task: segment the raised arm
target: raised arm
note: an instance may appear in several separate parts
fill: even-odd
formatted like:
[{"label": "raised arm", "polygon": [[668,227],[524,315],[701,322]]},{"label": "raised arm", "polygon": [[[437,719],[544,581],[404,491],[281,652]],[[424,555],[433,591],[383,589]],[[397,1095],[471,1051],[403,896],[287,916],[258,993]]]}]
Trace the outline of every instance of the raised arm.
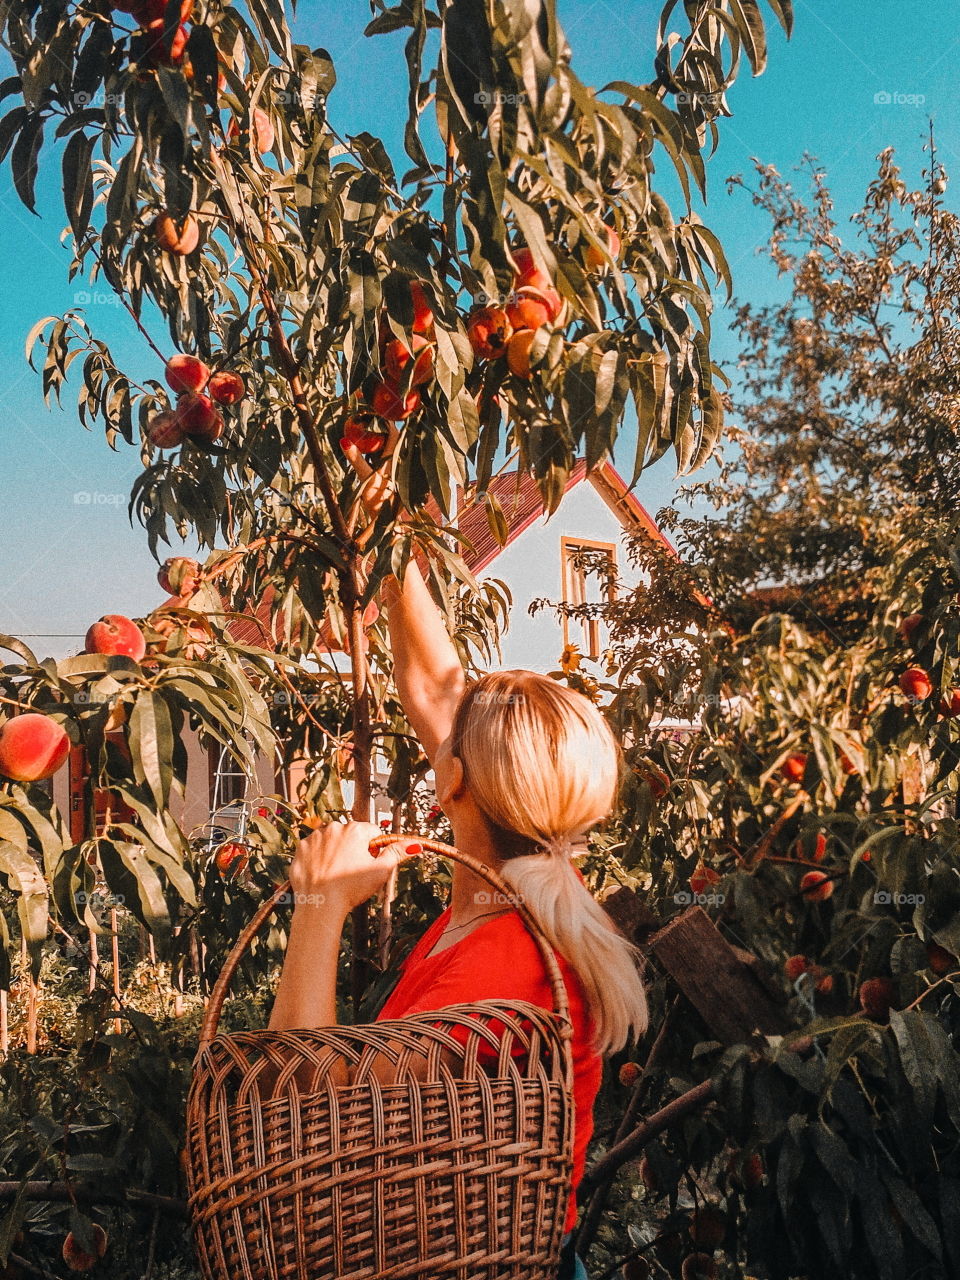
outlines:
[{"label": "raised arm", "polygon": [[[418,566],[411,560],[401,582],[393,575],[385,581],[383,595],[394,662],[394,676],[403,709],[429,760],[433,763],[439,746],[450,733],[457,704],[465,686],[465,677],[458,653],[448,634],[442,614],[432,598]],[[391,491],[392,483],[384,470],[373,471],[354,445],[344,448],[350,461],[364,481],[363,501],[372,518]],[[394,427],[387,449],[395,446],[396,432]]]}]

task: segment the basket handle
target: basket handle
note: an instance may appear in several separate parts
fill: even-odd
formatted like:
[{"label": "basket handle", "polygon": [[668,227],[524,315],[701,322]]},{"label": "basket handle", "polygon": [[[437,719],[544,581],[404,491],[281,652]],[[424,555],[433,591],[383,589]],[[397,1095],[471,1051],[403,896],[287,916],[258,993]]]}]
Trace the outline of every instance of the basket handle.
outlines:
[{"label": "basket handle", "polygon": [[[220,1016],[229,985],[244,953],[263,923],[286,895],[291,886],[288,879],[261,905],[243,930],[230,952],[211,993],[200,1031],[198,1050],[203,1048],[216,1035]],[[513,896],[510,886],[486,864],[441,841],[392,833],[372,838],[369,845],[370,851],[409,840],[415,847],[407,853],[433,852],[452,859],[469,868],[482,877],[508,898]],[[522,902],[517,902],[515,906],[539,946],[549,978],[556,1012],[561,1018],[560,1038],[565,1043],[573,1038],[567,993],[561,972],[552,948],[531,913]]]}]

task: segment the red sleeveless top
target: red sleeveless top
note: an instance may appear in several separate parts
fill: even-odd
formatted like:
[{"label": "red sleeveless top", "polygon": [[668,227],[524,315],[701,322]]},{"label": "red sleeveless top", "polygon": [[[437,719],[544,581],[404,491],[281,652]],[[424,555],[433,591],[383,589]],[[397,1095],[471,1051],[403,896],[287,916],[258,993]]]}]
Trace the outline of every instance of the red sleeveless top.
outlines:
[{"label": "red sleeveless top", "polygon": [[[447,908],[420,938],[401,966],[401,977],[375,1020],[383,1020],[484,999],[522,1000],[552,1010],[552,991],[539,948],[516,909],[488,919],[460,940],[433,956],[427,955],[451,919],[451,908]],[[602,1077],[602,1056],[591,1051],[589,1042],[592,1025],[581,981],[564,956],[554,950],[564,980],[573,1025],[574,1125],[572,1188],[563,1232],[572,1231],[577,1218],[576,1189],[583,1175],[587,1148],[594,1129],[593,1107]],[[486,1044],[478,1050],[479,1062],[496,1062],[496,1052]],[[522,1046],[516,1046],[515,1053],[523,1054]]]}]

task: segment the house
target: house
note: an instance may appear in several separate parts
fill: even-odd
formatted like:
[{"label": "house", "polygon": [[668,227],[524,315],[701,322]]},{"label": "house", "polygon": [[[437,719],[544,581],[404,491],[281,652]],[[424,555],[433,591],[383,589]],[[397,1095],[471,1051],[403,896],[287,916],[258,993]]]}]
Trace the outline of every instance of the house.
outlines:
[{"label": "house", "polygon": [[[588,474],[582,459],[570,474],[561,503],[551,517],[545,518],[543,501],[534,479],[515,471],[498,474],[485,490],[501,509],[507,532],[502,546],[493,534],[482,497],[465,505],[460,494],[450,520],[467,541],[461,550],[465,563],[478,580],[499,579],[508,586],[513,600],[510,624],[502,643],[502,667],[523,667],[543,672],[556,669],[563,647],[575,644],[584,658],[600,658],[608,642],[599,619],[559,617],[551,607],[530,608],[537,602],[565,602],[576,605],[599,602],[605,587],[600,578],[585,567],[581,553],[590,552],[592,561],[609,564],[626,589],[637,585],[641,575],[627,557],[627,539],[635,533],[645,533],[673,553],[673,548],[610,462],[603,462]],[[259,760],[255,777],[247,778],[218,747],[206,751],[195,738],[187,744],[191,764],[185,807],[177,816],[187,827],[215,841],[224,839],[212,829],[243,832],[244,815],[257,797],[277,793],[293,799],[301,768],[282,770],[276,762]],[[268,591],[248,618],[229,624],[235,641],[267,648],[274,642],[270,619],[271,597]],[[70,771],[70,809],[80,804],[74,788],[83,784],[80,765]],[[341,671],[350,663],[346,654],[336,653],[335,663]],[[162,603],[175,606],[179,601],[172,597]]]},{"label": "house", "polygon": [[537,600],[583,604],[601,601],[602,582],[578,561],[578,552],[597,552],[596,559],[608,561],[625,587],[637,586],[641,574],[630,564],[625,550],[628,537],[643,532],[673,552],[671,545],[611,463],[603,462],[588,475],[583,459],[572,470],[561,503],[551,518],[544,518],[544,504],[533,478],[513,471],[496,477],[487,490],[501,506],[509,532],[502,548],[492,534],[483,504],[477,501],[456,522],[461,533],[467,537],[474,550],[463,553],[467,565],[480,580],[490,577],[505,581],[514,599],[510,625],[502,644],[503,667],[521,667],[544,672],[554,669],[565,644],[576,644],[583,656],[598,659],[607,645],[603,629],[597,619],[559,619],[555,611],[544,607],[531,614],[530,607]]}]

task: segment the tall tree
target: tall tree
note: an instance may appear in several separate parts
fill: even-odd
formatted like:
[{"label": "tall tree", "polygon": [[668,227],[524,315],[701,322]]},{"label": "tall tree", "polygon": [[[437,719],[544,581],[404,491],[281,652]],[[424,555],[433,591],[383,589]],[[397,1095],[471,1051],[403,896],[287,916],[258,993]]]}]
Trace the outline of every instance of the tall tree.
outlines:
[{"label": "tall tree", "polygon": [[[109,444],[137,446],[145,463],[131,499],[154,550],[173,530],[231,550],[230,568],[215,554],[205,570],[238,606],[270,601],[271,628],[291,658],[313,654],[325,623],[343,638],[352,655],[348,740],[327,761],[351,762],[355,817],[369,816],[371,750],[398,741],[393,725],[375,723],[387,696],[388,663],[368,662],[364,617],[384,575],[420,547],[438,597],[453,617],[452,582],[476,586],[425,507],[448,515],[453,482],[472,484],[496,531],[503,519],[485,485],[502,450],[536,477],[552,510],[577,455],[594,464],[612,450],[632,396],[640,422],[635,472],[672,446],[684,472],[707,458],[721,428],[722,406],[709,349],[710,279],[728,279],[720,244],[690,208],[691,187],[705,190],[704,149],[715,144],[728,90],[744,57],[755,74],[766,64],[765,26],[757,0],[670,2],[662,12],[651,81],[590,87],[577,78],[552,0],[505,6],[476,0],[376,4],[367,35],[404,31],[410,105],[403,138],[409,170],[399,175],[382,142],[364,130],[342,138],[328,110],[337,79],[329,54],[294,42],[282,0],[127,0],[43,0],[2,9],[3,37],[16,71],[1,87],[16,102],[0,122],[0,154],[9,156],[16,192],[33,211],[37,173],[52,150],[58,155],[74,257],[70,275],[88,271],[114,288],[158,361],[155,375],[138,382],[121,369],[78,309],[39,322],[27,345],[42,345],[44,394],[60,396],[75,360],[81,373],[80,419],[103,421]],[[402,426],[392,465],[410,522],[398,525],[396,505],[368,528],[340,442],[353,439],[373,456],[390,418]],[[687,206],[676,219],[653,183],[660,159],[670,160]],[[770,9],[789,33],[790,0],[771,0]],[[425,141],[420,126],[431,112],[443,146]],[[354,916],[357,946],[366,949],[363,909]],[[330,795],[325,783],[314,789],[322,810]],[[499,603],[479,612],[490,623]]]},{"label": "tall tree", "polygon": [[919,188],[908,188],[889,148],[883,152],[862,206],[850,219],[856,235],[844,235],[837,224],[826,174],[809,156],[803,162],[811,188],[806,200],[770,166],[759,165],[751,199],[770,217],[769,257],[791,286],[787,301],[770,307],[741,303],[735,317],[741,348],[732,398],[740,425],[727,429],[729,448],[718,477],[688,486],[686,496],[713,504],[718,515],[704,519],[669,517],[691,560],[703,565],[715,597],[737,611],[737,597],[758,587],[782,587],[755,602],[753,616],[767,608],[794,607],[807,625],[862,626],[876,584],[906,533],[934,527],[953,515],[960,495],[960,453],[957,442],[960,335],[956,317],[960,220],[946,205],[947,178],[931,133]]}]

